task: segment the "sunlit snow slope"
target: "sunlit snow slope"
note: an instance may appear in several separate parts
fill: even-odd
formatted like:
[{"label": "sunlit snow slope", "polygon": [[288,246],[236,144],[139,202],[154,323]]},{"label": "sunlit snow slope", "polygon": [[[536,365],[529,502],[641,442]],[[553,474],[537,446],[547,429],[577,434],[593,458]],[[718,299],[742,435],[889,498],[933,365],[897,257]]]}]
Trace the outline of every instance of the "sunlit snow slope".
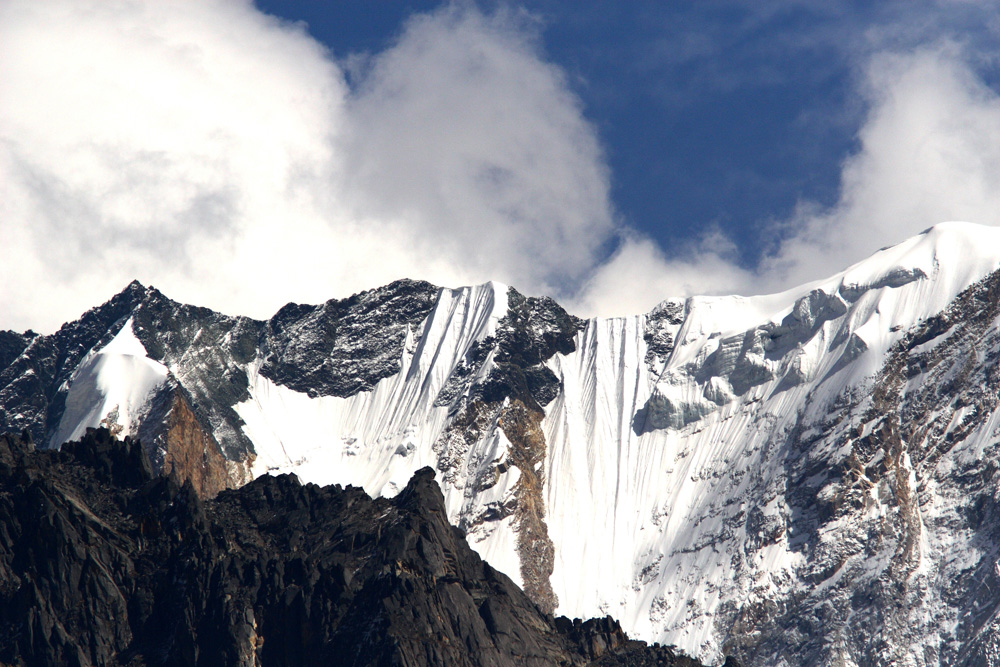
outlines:
[{"label": "sunlit snow slope", "polygon": [[[575,338],[576,352],[555,355],[546,363],[562,383],[562,391],[545,409],[544,504],[549,537],[555,546],[551,580],[560,613],[583,617],[610,612],[640,637],[675,644],[708,660],[718,659],[741,609],[793,597],[804,587],[802,571],[812,572],[808,550],[794,535],[796,509],[787,498],[791,441],[871,391],[890,350],[910,329],[946,308],[961,291],[1000,267],[1000,230],[950,222],[879,253],[836,276],[780,294],[758,297],[702,297],[666,302],[646,316],[590,320]],[[254,376],[251,398],[237,408],[259,453],[256,470],[293,470],[307,481],[360,483],[372,493],[393,494],[418,466],[439,464],[441,435],[448,422],[449,406],[434,404],[438,393],[473,342],[490,334],[507,307],[500,286],[492,285],[445,292],[423,328],[408,339],[400,373],[353,397],[311,399]],[[470,522],[486,508],[510,501],[518,469],[512,467],[486,492],[470,494],[485,467],[503,460],[511,443],[495,423],[468,447],[460,473],[445,480],[452,521],[471,527],[471,542],[517,581],[521,572],[510,515],[497,522]],[[849,452],[848,435],[863,419],[859,407],[830,433],[829,473],[812,481],[830,483]],[[820,540],[837,540],[850,526],[827,525]]]},{"label": "sunlit snow slope", "polygon": [[[116,314],[117,336],[85,354],[61,390],[66,402],[53,443],[110,419],[128,427],[168,374],[176,380],[229,460],[244,457],[254,474],[293,472],[306,482],[362,485],[371,494],[393,495],[424,465],[438,469],[451,521],[466,530],[473,547],[532,594],[542,607],[577,618],[609,613],[640,638],[673,644],[711,663],[733,653],[749,664],[1000,664],[1000,604],[986,592],[1000,586],[1000,416],[998,402],[1000,229],[948,222],[878,253],[835,276],[776,295],[667,300],[645,316],[577,321],[548,299],[526,299],[499,283],[435,291],[419,283],[392,286],[321,307],[289,306],[268,322],[212,316],[147,293],[131,320]],[[20,412],[7,418],[8,426],[31,422]],[[384,345],[367,338],[386,330]]]},{"label": "sunlit snow slope", "polygon": [[[730,629],[744,609],[767,616],[769,605],[781,606],[815,581],[803,581],[803,571],[814,577],[808,546],[793,532],[801,509],[790,505],[787,492],[800,433],[821,429],[835,448],[812,482],[819,485],[832,481],[850,450],[850,438],[864,414],[859,407],[843,422],[830,427],[831,416],[871,392],[891,348],[914,326],[945,309],[962,290],[1000,267],[1000,230],[951,222],[894,246],[829,279],[776,295],[761,297],[704,297],[665,303],[648,316],[591,321],[579,339],[579,352],[552,360],[566,390],[547,411],[545,424],[549,450],[546,499],[550,532],[558,548],[553,580],[564,614],[610,612],[640,636],[672,643],[707,659],[718,659]],[[852,532],[850,524],[826,526],[820,540],[833,542]],[[649,355],[647,341],[659,336],[673,341],[660,355]]]},{"label": "sunlit snow slope", "polygon": [[[277,384],[258,373],[259,364],[250,365],[251,397],[235,407],[257,452],[254,474],[294,472],[304,481],[320,484],[354,484],[374,495],[395,496],[416,470],[428,465],[437,467],[441,454],[436,444],[448,423],[449,405],[436,402],[447,381],[474,343],[494,334],[497,322],[507,312],[507,287],[494,282],[479,286],[441,291],[434,309],[418,331],[407,331],[399,373],[381,381],[372,389],[347,397],[328,396],[313,398]],[[506,499],[518,478],[517,468],[508,469],[491,489],[472,497],[465,493],[465,484],[482,474],[481,468],[505,462],[509,443],[499,429],[480,441],[463,464],[462,478],[444,486],[447,509],[455,522],[483,506]],[[507,518],[506,525],[492,526],[476,545],[480,554],[519,583],[519,567]],[[471,380],[482,379],[489,366],[484,365]]]},{"label": "sunlit snow slope", "polygon": [[167,380],[168,370],[165,366],[149,358],[145,349],[133,333],[131,318],[108,344],[87,355],[67,383],[66,409],[60,427],[53,439],[56,444],[81,438],[86,428],[97,427],[103,423],[115,425],[116,434],[124,437],[135,433],[137,422],[148,408],[150,398]]}]

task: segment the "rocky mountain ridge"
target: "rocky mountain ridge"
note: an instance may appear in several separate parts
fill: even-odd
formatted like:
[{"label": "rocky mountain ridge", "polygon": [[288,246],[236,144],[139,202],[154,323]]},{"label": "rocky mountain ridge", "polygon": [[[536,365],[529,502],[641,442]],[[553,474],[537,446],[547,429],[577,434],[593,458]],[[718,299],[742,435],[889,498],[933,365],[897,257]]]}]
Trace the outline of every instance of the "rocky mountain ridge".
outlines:
[{"label": "rocky mountain ridge", "polygon": [[667,300],[647,315],[579,320],[550,299],[526,297],[498,283],[449,290],[407,280],[320,306],[288,306],[267,322],[225,316],[173,302],[139,284],[49,337],[9,332],[0,335],[0,425],[29,431],[49,445],[101,424],[145,442],[154,468],[189,478],[204,497],[261,475],[293,472],[307,482],[357,484],[372,495],[393,498],[427,465],[438,472],[447,515],[484,559],[519,583],[545,611],[583,617],[612,614],[636,637],[677,645],[709,664],[732,652],[748,665],[1000,664],[990,591],[999,586],[992,510],[999,495],[995,366],[1000,351],[995,286],[1000,279],[1000,233],[991,228],[949,222],[883,251],[835,276],[778,295]]},{"label": "rocky mountain ridge", "polygon": [[28,441],[12,436],[0,436],[0,662],[12,665],[247,665],[655,665],[695,667],[699,664],[668,649],[630,640],[612,618],[583,621],[545,616],[509,579],[482,561],[448,522],[433,471],[421,469],[395,499],[371,499],[358,488],[303,486],[293,475],[267,476],[203,502],[188,482],[179,486],[174,476],[156,476],[143,448],[135,441],[118,442],[103,428],[57,450],[35,451]]}]

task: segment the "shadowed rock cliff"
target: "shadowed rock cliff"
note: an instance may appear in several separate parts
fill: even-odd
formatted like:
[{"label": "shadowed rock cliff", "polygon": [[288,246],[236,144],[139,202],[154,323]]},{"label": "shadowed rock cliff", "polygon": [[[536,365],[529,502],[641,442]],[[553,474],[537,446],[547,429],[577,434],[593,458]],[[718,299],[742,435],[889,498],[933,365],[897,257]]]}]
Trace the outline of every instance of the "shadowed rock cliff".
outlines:
[{"label": "shadowed rock cliff", "polygon": [[28,437],[0,436],[0,663],[22,665],[698,665],[666,648],[629,640],[613,618],[573,621],[544,614],[508,578],[492,569],[468,547],[460,530],[448,524],[441,493],[429,468],[419,471],[396,499],[373,499],[354,487],[301,485],[294,476],[265,476],[237,490],[222,491],[215,500],[201,501],[189,481],[180,487],[172,477],[156,477],[142,446],[132,441],[119,442],[103,429],[57,451],[35,451]]}]

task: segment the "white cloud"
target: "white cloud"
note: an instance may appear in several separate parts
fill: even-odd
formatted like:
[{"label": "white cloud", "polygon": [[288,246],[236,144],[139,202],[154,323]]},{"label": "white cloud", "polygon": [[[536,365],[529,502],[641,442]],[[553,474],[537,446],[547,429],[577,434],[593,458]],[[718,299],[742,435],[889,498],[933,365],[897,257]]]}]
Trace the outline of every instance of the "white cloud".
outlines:
[{"label": "white cloud", "polygon": [[261,289],[250,267],[242,267],[231,253],[206,254],[205,249],[237,248],[263,224],[279,235],[283,220],[303,215],[297,182],[328,180],[331,166],[329,139],[339,127],[345,89],[339,70],[326,59],[322,48],[298,29],[277,23],[243,3],[214,1],[179,4],[135,2],[10,2],[0,5],[0,145],[2,153],[0,215],[3,260],[0,264],[0,306],[5,326],[32,326],[50,329],[138,277],[199,300],[225,305],[219,297],[226,284],[245,287],[248,296]]},{"label": "white cloud", "polygon": [[569,301],[571,311],[583,313],[597,313],[608,316],[616,316],[647,312],[658,303],[668,297],[681,297],[699,294],[712,294],[738,292],[740,286],[751,284],[756,279],[752,273],[739,267],[735,260],[736,250],[732,242],[718,230],[707,230],[694,241],[685,242],[673,248],[673,255],[670,259],[655,242],[638,232],[624,231],[618,249],[607,261],[598,266],[577,295]]},{"label": "white cloud", "polygon": [[902,53],[881,53],[869,61],[860,90],[870,109],[858,135],[860,149],[843,163],[839,200],[828,209],[804,200],[792,218],[775,224],[771,230],[780,240],[776,250],[750,271],[735,263],[729,241],[717,232],[703,236],[700,242],[664,253],[646,238],[630,237],[611,261],[598,269],[577,300],[580,310],[623,312],[616,304],[625,303],[632,312],[646,311],[668,294],[677,296],[730,293],[750,294],[780,291],[836,272],[888,245],[893,245],[939,222],[958,220],[1000,226],[1000,96],[983,83],[954,44]]},{"label": "white cloud", "polygon": [[550,293],[581,314],[619,314],[646,310],[665,297],[707,293],[771,291],[825,275],[939,221],[954,219],[1000,224],[1000,103],[952,46],[873,58],[862,91],[871,111],[859,134],[859,151],[844,162],[840,200],[828,210],[803,201],[796,216],[775,228],[784,241],[755,270],[738,267],[732,243],[715,229],[692,234],[698,240],[665,249],[616,220],[609,196],[609,176],[596,134],[558,68],[546,61],[530,19],[511,11],[484,15],[464,5],[413,18],[392,47],[359,63],[348,86],[341,65],[301,28],[264,15],[246,0],[208,0],[168,3],[133,0],[0,0],[0,327],[50,330],[117,291],[135,276],[180,300],[263,318],[289,300],[318,302],[408,276],[454,286],[498,278],[528,293]]},{"label": "white cloud", "polygon": [[766,288],[793,284],[830,274],[884,246],[894,244],[934,224],[954,219],[992,225],[1000,224],[1000,97],[977,77],[953,45],[903,54],[883,54],[875,57],[868,67],[864,90],[871,110],[859,134],[860,150],[843,164],[839,202],[827,211],[805,203],[797,216],[786,223],[791,233],[778,252],[761,266],[759,283]]},{"label": "white cloud", "polygon": [[394,46],[370,59],[354,91],[347,86],[341,67],[302,28],[265,16],[246,1],[216,0],[169,3],[140,1],[16,0],[0,4],[0,326],[50,330],[118,290],[135,276],[176,298],[228,311],[267,317],[288,299],[317,302],[408,276],[454,285],[499,278],[532,292],[557,291],[589,272],[614,229],[606,170],[596,136],[558,69],[544,61],[530,25],[520,15],[449,8],[411,20]]},{"label": "white cloud", "polygon": [[499,279],[535,290],[551,290],[575,282],[592,268],[600,248],[613,230],[606,167],[593,129],[584,118],[577,98],[570,93],[561,71],[540,59],[530,29],[517,14],[503,13],[487,18],[474,12],[452,9],[412,19],[400,44],[373,59],[359,92],[348,104],[350,118],[348,194],[358,216],[373,215],[386,220],[407,220],[409,229],[420,232],[411,240],[422,256],[460,257],[477,280]]}]

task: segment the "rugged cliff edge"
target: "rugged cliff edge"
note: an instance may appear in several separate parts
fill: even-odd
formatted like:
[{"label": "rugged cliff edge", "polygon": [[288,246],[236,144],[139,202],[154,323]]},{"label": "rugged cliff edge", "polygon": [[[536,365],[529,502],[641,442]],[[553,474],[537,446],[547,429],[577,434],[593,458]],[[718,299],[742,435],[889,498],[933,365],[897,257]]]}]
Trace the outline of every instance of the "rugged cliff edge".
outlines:
[{"label": "rugged cliff edge", "polygon": [[102,428],[55,451],[36,451],[27,437],[0,436],[0,663],[22,665],[699,665],[667,648],[631,641],[611,617],[583,622],[545,615],[506,577],[481,560],[466,544],[461,531],[448,524],[443,497],[430,469],[421,469],[394,499],[373,499],[356,487],[301,485],[293,475],[263,476],[238,490],[224,491],[213,500],[201,501],[189,480],[180,487],[173,477],[155,476],[147,454],[135,440],[119,441]]}]

